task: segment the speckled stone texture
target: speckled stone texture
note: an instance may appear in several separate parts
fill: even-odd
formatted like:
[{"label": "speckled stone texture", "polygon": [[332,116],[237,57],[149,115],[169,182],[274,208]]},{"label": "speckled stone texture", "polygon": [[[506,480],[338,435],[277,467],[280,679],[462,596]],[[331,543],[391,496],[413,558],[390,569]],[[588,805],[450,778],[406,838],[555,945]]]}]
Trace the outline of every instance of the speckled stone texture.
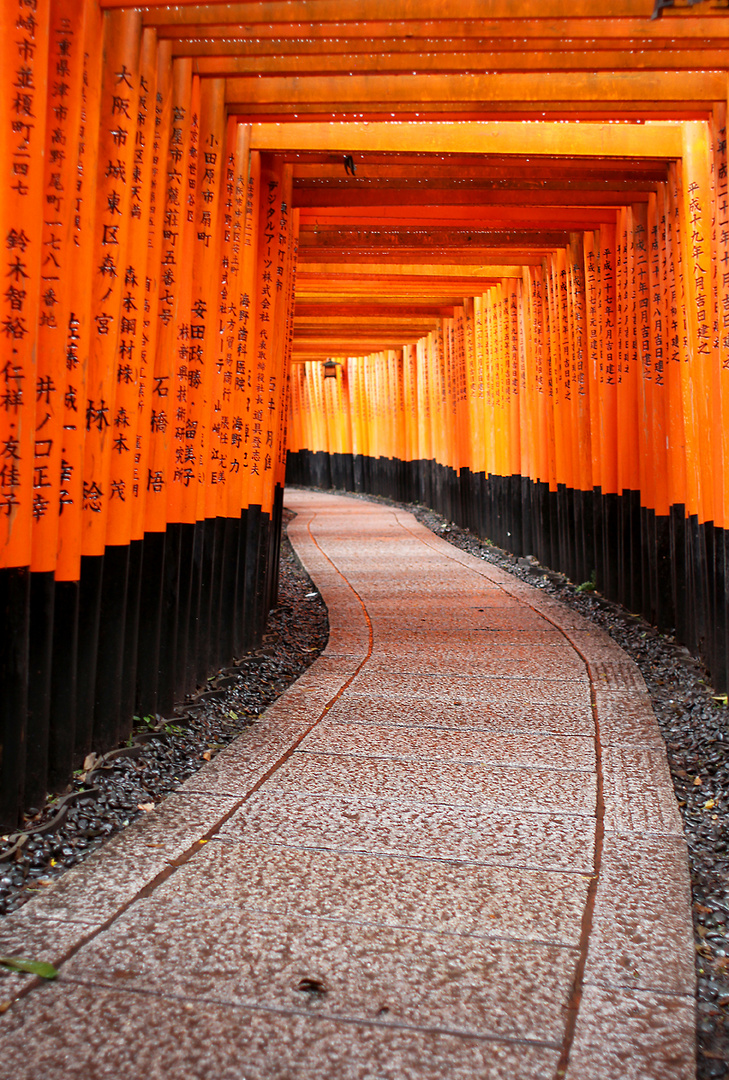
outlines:
[{"label": "speckled stone texture", "polygon": [[692,945],[686,853],[662,746],[640,674],[607,636],[535,589],[436,538],[402,510],[312,492],[290,492],[286,503],[298,514],[288,534],[329,608],[331,635],[325,654],[253,726],[159,807],[0,927],[2,954],[51,960],[60,967],[59,981],[45,986],[29,975],[0,979],[0,1063],[8,1076],[215,1080],[473,1080],[578,1080],[689,1080],[695,1074]]}]

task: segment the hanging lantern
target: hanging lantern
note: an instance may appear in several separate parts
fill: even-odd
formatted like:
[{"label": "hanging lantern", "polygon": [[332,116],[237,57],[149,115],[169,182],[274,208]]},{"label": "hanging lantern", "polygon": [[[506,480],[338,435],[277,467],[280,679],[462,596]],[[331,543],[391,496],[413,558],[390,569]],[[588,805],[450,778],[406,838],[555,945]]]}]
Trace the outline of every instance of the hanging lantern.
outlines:
[{"label": "hanging lantern", "polygon": [[324,378],[336,378],[336,369],[341,365],[332,359],[328,359],[323,364]]}]

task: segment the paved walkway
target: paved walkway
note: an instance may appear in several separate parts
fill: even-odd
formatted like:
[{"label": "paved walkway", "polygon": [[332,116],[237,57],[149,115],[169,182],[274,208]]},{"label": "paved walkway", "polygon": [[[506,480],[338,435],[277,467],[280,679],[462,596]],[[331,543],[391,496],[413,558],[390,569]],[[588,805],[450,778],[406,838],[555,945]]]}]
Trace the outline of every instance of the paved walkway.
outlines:
[{"label": "paved walkway", "polygon": [[133,1080],[350,1080],[487,1080],[687,1080],[694,1075],[693,951],[686,852],[662,745],[638,669],[602,632],[546,595],[433,536],[404,511],[321,494],[291,491],[286,501],[298,514],[288,533],[330,608],[331,637],[325,654],[243,735],[157,809],[4,923],[1,950],[60,962],[59,981],[30,988],[29,976],[7,976],[0,984],[0,997],[25,994],[0,1020],[0,1074],[30,1080],[76,1077]]}]

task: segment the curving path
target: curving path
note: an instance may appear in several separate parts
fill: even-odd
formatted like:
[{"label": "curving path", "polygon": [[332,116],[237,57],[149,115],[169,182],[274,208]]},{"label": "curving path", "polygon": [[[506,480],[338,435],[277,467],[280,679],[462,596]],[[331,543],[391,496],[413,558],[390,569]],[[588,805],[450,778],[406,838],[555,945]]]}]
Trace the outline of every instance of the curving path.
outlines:
[{"label": "curving path", "polygon": [[288,534],[329,607],[331,634],[326,652],[253,727],[156,810],[4,924],[0,947],[63,961],[59,982],[29,989],[21,976],[3,979],[0,993],[26,993],[0,1020],[0,1064],[14,1080],[72,1076],[220,1080],[410,1080],[559,1080],[688,1080],[695,1075],[693,946],[686,851],[659,732],[638,669],[601,631],[538,590],[436,538],[406,512],[353,499],[295,491],[285,501],[298,515]]}]

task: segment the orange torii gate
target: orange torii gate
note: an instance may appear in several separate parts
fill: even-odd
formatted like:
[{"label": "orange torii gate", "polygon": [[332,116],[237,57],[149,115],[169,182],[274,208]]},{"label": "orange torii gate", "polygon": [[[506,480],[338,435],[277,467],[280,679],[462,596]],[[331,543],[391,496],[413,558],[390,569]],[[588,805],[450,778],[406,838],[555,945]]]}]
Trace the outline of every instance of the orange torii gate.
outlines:
[{"label": "orange torii gate", "polygon": [[133,713],[168,712],[212,670],[258,641],[273,598],[287,443],[289,477],[420,500],[504,544],[586,581],[594,569],[601,589],[676,631],[709,665],[718,687],[727,682],[726,547],[729,330],[725,43],[729,15],[681,1],[655,18],[653,0],[388,0],[293,0],[129,5],[128,0],[2,0],[2,92],[0,96],[0,213],[4,258],[0,324],[0,819],[8,828],[51,787],[58,790],[89,749],[105,750],[129,736]]}]

